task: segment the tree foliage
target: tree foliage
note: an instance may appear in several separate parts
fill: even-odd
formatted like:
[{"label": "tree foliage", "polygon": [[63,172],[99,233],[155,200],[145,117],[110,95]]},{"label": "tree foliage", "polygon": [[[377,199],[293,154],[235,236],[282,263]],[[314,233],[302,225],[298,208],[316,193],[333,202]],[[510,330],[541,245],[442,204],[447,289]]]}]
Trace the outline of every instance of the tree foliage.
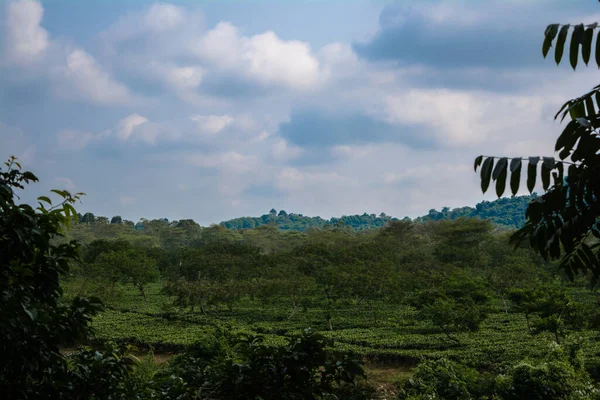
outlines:
[{"label": "tree foliage", "polygon": [[60,345],[84,339],[89,332],[88,323],[93,315],[102,305],[96,300],[76,297],[71,304],[62,304],[59,278],[69,272],[69,264],[78,260],[78,246],[73,242],[55,245],[54,240],[62,236],[64,230],[77,215],[72,205],[82,193],[73,195],[65,191],[52,191],[62,199],[53,207],[50,198],[43,196],[39,198],[39,206],[35,209],[28,205],[15,203],[15,189],[24,189],[24,185],[38,180],[31,172],[21,172],[17,161],[12,157],[0,171],[0,383],[2,395],[12,399],[45,397],[60,398],[66,389],[69,374],[67,361],[58,349]]},{"label": "tree foliage", "polygon": [[[511,237],[515,243],[525,240],[545,258],[561,259],[561,266],[570,278],[576,273],[590,274],[594,285],[600,276],[600,224],[600,177],[600,141],[598,128],[600,128],[600,85],[585,94],[567,102],[558,110],[555,119],[568,120],[554,147],[559,156],[504,157],[479,156],[475,160],[475,170],[480,170],[482,192],[486,192],[493,180],[496,193],[500,198],[506,189],[506,183],[510,180],[510,191],[515,195],[519,189],[522,171],[527,170],[527,189],[532,192],[539,176],[545,193],[531,201],[526,211],[527,223]],[[553,44],[555,48],[555,62],[561,63],[566,41],[570,33],[569,59],[572,67],[576,68],[580,50],[585,64],[589,62],[594,32],[599,26],[595,23],[590,25],[566,25],[552,24],[546,29],[542,55],[547,55]],[[595,57],[598,63],[600,55],[600,40],[596,39]]]}]

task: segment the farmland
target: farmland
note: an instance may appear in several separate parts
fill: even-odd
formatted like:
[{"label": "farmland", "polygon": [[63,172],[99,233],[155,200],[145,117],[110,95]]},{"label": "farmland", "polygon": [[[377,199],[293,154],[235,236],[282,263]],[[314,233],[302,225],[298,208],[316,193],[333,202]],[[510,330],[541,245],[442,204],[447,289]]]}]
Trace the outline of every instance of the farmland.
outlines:
[{"label": "farmland", "polygon": [[[224,332],[231,334],[247,333],[263,335],[269,343],[280,344],[287,333],[297,333],[306,328],[312,328],[335,340],[334,351],[350,352],[379,364],[404,365],[415,365],[423,358],[437,358],[446,357],[481,367],[486,367],[529,357],[533,359],[540,358],[554,343],[554,336],[548,332],[534,335],[528,331],[525,318],[521,313],[504,313],[499,304],[477,332],[466,332],[458,334],[460,345],[451,341],[428,321],[419,321],[413,307],[382,302],[372,306],[378,309],[375,322],[372,308],[349,306],[339,308],[334,319],[334,331],[329,331],[324,315],[325,311],[317,308],[298,312],[289,319],[289,306],[247,301],[230,310],[213,310],[204,315],[200,313],[174,309],[170,298],[161,292],[162,285],[154,282],[148,289],[148,300],[144,301],[133,286],[123,285],[118,299],[93,320],[94,338],[101,341],[107,340],[134,344],[143,349],[152,348],[157,352],[177,352],[194,343]],[[597,340],[598,332],[590,329],[573,333],[584,340],[584,350],[587,362],[591,365],[600,362],[600,345]],[[572,289],[575,295],[590,303],[595,301],[595,294],[585,289]]]}]

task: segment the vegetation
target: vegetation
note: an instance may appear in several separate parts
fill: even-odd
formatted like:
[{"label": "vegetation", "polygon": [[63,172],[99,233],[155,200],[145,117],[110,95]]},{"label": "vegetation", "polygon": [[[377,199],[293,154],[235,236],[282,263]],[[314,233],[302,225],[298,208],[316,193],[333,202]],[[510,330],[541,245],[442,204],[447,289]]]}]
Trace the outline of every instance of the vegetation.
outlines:
[{"label": "vegetation", "polygon": [[[301,214],[288,213],[283,210],[277,212],[273,208],[269,214],[265,214],[260,217],[243,217],[221,222],[220,225],[232,230],[251,229],[263,226],[275,226],[282,230],[290,230],[304,232],[309,229],[331,229],[350,228],[356,230],[366,230],[385,227],[388,223],[399,220],[382,213],[378,215],[365,213],[361,215],[343,216],[339,218],[324,219],[320,217],[308,217]],[[454,220],[460,218],[478,218],[488,220],[501,227],[512,229],[520,228],[525,222],[525,211],[530,201],[535,198],[535,194],[531,196],[514,196],[510,198],[502,198],[491,202],[485,201],[477,204],[475,208],[466,206],[452,209],[444,206],[440,212],[432,208],[427,215],[415,218],[415,222],[424,222],[434,220]]]},{"label": "vegetation", "polygon": [[[82,194],[53,190],[60,199],[56,207],[47,196],[39,197],[38,208],[16,203],[15,191],[38,179],[11,158],[0,172],[0,392],[9,398],[104,399],[365,399],[377,396],[362,365],[365,359],[414,367],[412,373],[396,384],[397,399],[600,399],[598,384],[600,361],[598,297],[585,286],[589,277],[594,286],[600,276],[599,168],[600,85],[584,96],[567,102],[557,115],[572,117],[556,144],[559,160],[552,157],[528,157],[527,186],[532,193],[540,160],[544,195],[497,200],[471,208],[435,211],[413,221],[365,214],[325,220],[273,210],[259,218],[241,218],[203,229],[193,221],[142,220],[135,224],[122,218],[77,214],[73,206]],[[518,192],[523,160],[481,156],[475,160],[484,193],[493,179],[498,197],[504,193],[509,171],[512,195]],[[570,63],[576,69],[580,47],[585,64],[590,58],[595,25],[574,25],[570,43]],[[560,63],[570,26],[549,25],[542,51],[545,57],[556,38],[555,61]],[[152,352],[177,352],[164,366],[155,363]],[[514,233],[505,230],[519,226],[526,201],[526,223]],[[142,362],[133,355],[135,350],[148,351]],[[600,49],[597,45],[596,58],[600,67]]]},{"label": "vegetation", "polygon": [[[526,212],[527,222],[511,238],[516,244],[528,238],[532,248],[545,258],[560,259],[562,268],[571,278],[575,273],[589,274],[593,284],[597,283],[600,273],[600,201],[600,182],[598,176],[600,161],[600,141],[597,130],[600,126],[600,86],[595,86],[591,91],[577,98],[569,100],[560,108],[555,117],[560,119],[571,118],[554,145],[559,158],[552,156],[513,157],[500,157],[480,156],[476,158],[474,167],[481,170],[481,187],[483,192],[487,191],[493,179],[498,197],[504,193],[510,169],[510,191],[516,195],[520,185],[523,160],[527,161],[527,188],[532,192],[536,182],[538,171],[537,167],[541,160],[540,175],[545,193],[531,202]],[[543,56],[547,56],[553,44],[555,44],[555,60],[558,65],[563,58],[565,42],[571,29],[569,60],[573,70],[577,67],[580,51],[586,66],[590,60],[593,39],[598,23],[587,25],[552,24],[547,27],[542,50]],[[596,38],[595,59],[600,67],[600,38]]]}]

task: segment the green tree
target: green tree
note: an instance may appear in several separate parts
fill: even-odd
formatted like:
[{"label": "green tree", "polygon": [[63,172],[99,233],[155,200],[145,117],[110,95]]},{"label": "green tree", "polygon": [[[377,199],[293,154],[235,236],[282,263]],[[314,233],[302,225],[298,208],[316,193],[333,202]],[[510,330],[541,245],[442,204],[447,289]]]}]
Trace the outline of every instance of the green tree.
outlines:
[{"label": "green tree", "polygon": [[44,196],[39,198],[39,206],[35,209],[28,205],[15,203],[15,189],[24,189],[24,185],[38,180],[31,172],[20,172],[20,165],[12,157],[0,171],[0,352],[0,391],[4,397],[12,399],[31,398],[61,398],[68,389],[69,374],[67,361],[58,349],[60,345],[85,338],[89,330],[88,324],[93,314],[101,308],[100,302],[95,299],[86,300],[77,296],[70,305],[62,303],[59,279],[69,272],[69,264],[78,260],[78,245],[74,242],[55,244],[63,234],[64,230],[77,215],[72,205],[77,201],[81,193],[73,195],[66,191],[52,191],[63,199],[53,207],[50,199]]},{"label": "green tree", "polygon": [[[496,194],[500,197],[505,191],[507,179],[510,183],[510,189],[513,194],[518,192],[524,161],[527,169],[527,187],[532,193],[539,173],[545,193],[531,202],[526,211],[527,223],[513,235],[512,240],[518,242],[528,239],[532,247],[545,258],[561,259],[561,267],[572,280],[575,273],[590,274],[594,285],[600,276],[600,169],[600,139],[597,132],[600,124],[600,84],[581,96],[567,101],[559,110],[555,118],[570,119],[554,145],[558,156],[531,156],[527,158],[517,157],[510,159],[506,157],[480,156],[475,159],[475,170],[480,169],[482,192],[489,190],[491,181],[495,182]],[[545,58],[554,44],[554,59],[558,65],[562,60],[566,41],[570,31],[569,61],[574,70],[577,66],[580,54],[586,65],[590,61],[594,33],[598,28],[598,22],[587,25],[551,24],[546,28],[542,51]],[[600,67],[600,40],[596,38],[595,61]]]},{"label": "green tree", "polygon": [[80,218],[79,222],[88,224],[92,224],[95,222],[96,218],[93,213],[89,213],[89,212],[85,214]]},{"label": "green tree", "polygon": [[460,345],[460,340],[454,335],[457,333],[478,331],[482,322],[486,319],[489,312],[489,297],[485,288],[481,282],[473,280],[450,282],[444,287],[432,290],[424,290],[419,292],[410,300],[412,305],[419,311],[418,317],[432,322],[447,338]]},{"label": "green tree", "polygon": [[157,280],[159,276],[159,273],[156,262],[153,258],[149,257],[142,251],[131,249],[126,250],[110,251],[100,253],[96,258],[92,266],[93,272],[95,276],[108,281],[113,287],[118,282],[127,283],[131,283],[138,289],[145,300],[147,300],[145,290],[146,285]]}]

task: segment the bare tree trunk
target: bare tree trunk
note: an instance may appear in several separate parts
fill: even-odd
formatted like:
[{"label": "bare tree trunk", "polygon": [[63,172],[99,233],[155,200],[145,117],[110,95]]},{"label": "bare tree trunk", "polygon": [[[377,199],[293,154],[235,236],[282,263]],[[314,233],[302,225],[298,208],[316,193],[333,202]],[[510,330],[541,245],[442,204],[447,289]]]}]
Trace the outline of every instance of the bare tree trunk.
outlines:
[{"label": "bare tree trunk", "polygon": [[507,314],[509,313],[508,310],[508,305],[506,300],[504,296],[502,296],[502,299],[504,306],[505,313]]}]

